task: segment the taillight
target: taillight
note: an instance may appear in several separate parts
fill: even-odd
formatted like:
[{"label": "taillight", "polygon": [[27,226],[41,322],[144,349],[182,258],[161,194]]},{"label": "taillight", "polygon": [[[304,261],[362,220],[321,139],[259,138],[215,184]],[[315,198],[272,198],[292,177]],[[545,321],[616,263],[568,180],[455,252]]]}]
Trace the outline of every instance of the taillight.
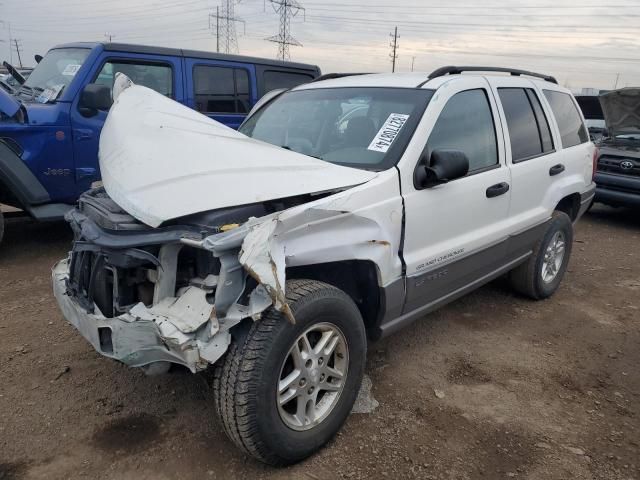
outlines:
[{"label": "taillight", "polygon": [[595,147],[594,149],[592,161],[592,182],[593,180],[594,182],[597,169],[598,160],[599,156],[599,151],[598,147]]}]

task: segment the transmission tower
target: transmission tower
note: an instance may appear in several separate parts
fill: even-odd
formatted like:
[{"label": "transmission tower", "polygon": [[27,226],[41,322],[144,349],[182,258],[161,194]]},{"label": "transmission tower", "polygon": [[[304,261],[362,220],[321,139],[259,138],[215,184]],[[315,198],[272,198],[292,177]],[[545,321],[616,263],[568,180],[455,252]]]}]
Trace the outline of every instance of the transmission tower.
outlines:
[{"label": "transmission tower", "polygon": [[399,47],[397,41],[399,37],[398,34],[398,29],[396,25],[394,32],[389,35],[392,39],[390,43],[390,48],[391,46],[392,52],[390,53],[390,57],[392,60],[392,72],[395,72],[396,59],[398,58],[397,51]]},{"label": "transmission tower", "polygon": [[216,38],[217,52],[222,51],[225,53],[238,53],[238,44],[236,28],[236,23],[239,22],[243,23],[243,28],[246,28],[243,20],[235,16],[234,8],[236,3],[240,3],[240,0],[221,0],[221,6],[216,8],[216,13],[209,14],[209,28],[215,32]]},{"label": "transmission tower", "polygon": [[303,45],[290,35],[290,26],[291,18],[296,16],[301,10],[304,14],[305,10],[297,0],[269,0],[276,13],[280,14],[280,20],[279,33],[265,39],[279,44],[277,58],[284,61],[289,60],[290,56],[289,46],[301,46]]}]

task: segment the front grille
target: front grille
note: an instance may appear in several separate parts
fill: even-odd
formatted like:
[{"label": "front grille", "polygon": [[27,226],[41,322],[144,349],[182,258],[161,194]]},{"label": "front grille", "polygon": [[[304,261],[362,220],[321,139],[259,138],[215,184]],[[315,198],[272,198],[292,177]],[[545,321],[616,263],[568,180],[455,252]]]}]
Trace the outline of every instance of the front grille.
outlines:
[{"label": "front grille", "polygon": [[[640,160],[621,157],[615,157],[603,156],[599,158],[597,169],[599,172],[640,177]],[[631,165],[631,168],[622,168],[626,161]]]}]

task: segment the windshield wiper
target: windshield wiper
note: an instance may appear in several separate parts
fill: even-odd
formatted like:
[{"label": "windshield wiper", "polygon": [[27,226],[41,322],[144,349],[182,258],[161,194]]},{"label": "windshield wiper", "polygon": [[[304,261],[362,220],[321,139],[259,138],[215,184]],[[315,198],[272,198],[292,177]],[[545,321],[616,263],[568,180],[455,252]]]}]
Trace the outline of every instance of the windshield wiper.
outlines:
[{"label": "windshield wiper", "polygon": [[282,145],[281,148],[298,153],[318,159],[323,160],[323,158],[322,157],[309,154],[307,154],[293,150],[288,146],[286,145]]}]

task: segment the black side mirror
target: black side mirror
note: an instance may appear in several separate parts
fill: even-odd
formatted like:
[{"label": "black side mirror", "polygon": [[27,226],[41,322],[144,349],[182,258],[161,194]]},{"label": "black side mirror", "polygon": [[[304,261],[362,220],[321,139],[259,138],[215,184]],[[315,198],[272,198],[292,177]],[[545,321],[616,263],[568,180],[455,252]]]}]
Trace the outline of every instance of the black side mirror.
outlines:
[{"label": "black side mirror", "polygon": [[458,178],[464,177],[469,172],[469,160],[464,152],[455,150],[451,150],[439,149],[432,152],[430,158],[423,156],[414,174],[414,184],[417,189],[423,189],[439,185]]},{"label": "black side mirror", "polygon": [[38,54],[36,54],[35,53],[34,58],[36,62],[36,63],[40,63],[43,58],[44,57]]},{"label": "black side mirror", "polygon": [[112,104],[111,94],[111,90],[108,86],[100,84],[89,84],[84,87],[81,93],[79,104],[79,108],[82,115],[89,117],[97,114],[101,110],[108,111]]}]

